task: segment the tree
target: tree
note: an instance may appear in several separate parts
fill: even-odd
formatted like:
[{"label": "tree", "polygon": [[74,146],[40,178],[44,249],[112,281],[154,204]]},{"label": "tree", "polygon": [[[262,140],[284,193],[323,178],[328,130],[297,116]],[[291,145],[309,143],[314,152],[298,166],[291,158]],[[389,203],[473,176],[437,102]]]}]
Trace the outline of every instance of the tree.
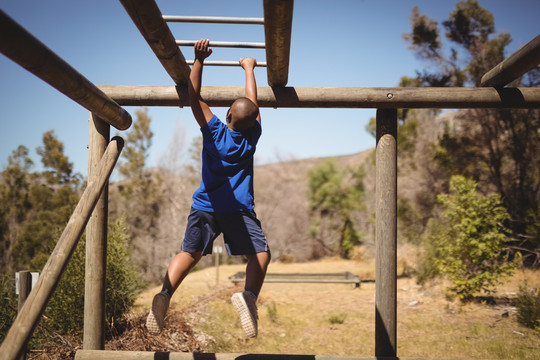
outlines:
[{"label": "tree", "polygon": [[20,224],[24,221],[27,212],[30,206],[28,195],[31,180],[29,171],[33,165],[32,161],[28,156],[29,151],[26,147],[21,145],[8,157],[8,166],[1,172],[0,195],[0,266],[0,270],[4,271],[11,270],[12,265],[10,260],[12,248],[16,241],[20,228]]},{"label": "tree", "polygon": [[478,86],[483,74],[504,59],[504,50],[511,40],[509,33],[501,33],[493,38],[494,28],[494,17],[489,11],[481,7],[476,0],[469,0],[459,2],[447,21],[443,22],[446,38],[457,46],[453,46],[449,49],[445,49],[439,33],[438,23],[425,15],[420,14],[418,7],[414,6],[410,19],[412,27],[412,32],[403,35],[404,39],[410,43],[410,47],[420,59],[429,61],[439,69],[435,72],[430,72],[417,73],[417,77],[421,82],[423,86],[462,86],[468,84]]},{"label": "tree", "polygon": [[433,220],[427,235],[428,249],[424,259],[424,267],[431,275],[440,274],[449,278],[453,283],[448,289],[465,301],[481,294],[482,291],[490,291],[492,287],[501,281],[503,276],[512,274],[520,262],[519,253],[513,261],[508,261],[510,255],[503,245],[508,241],[506,234],[508,230],[504,225],[510,218],[506,210],[500,202],[500,197],[496,192],[485,197],[477,192],[477,184],[474,180],[459,176],[453,176],[450,183],[450,190],[448,194],[439,194],[437,198],[442,208],[442,214]]},{"label": "tree", "polygon": [[151,146],[152,142],[153,133],[150,129],[151,119],[148,115],[148,109],[136,110],[136,120],[127,135],[127,140],[121,156],[122,160],[119,166],[119,170],[120,174],[127,178],[129,177],[140,176],[146,164],[146,160],[148,156],[148,152]]},{"label": "tree", "polygon": [[[521,110],[474,109],[461,111],[452,126],[446,128],[433,157],[439,162],[442,174],[449,180],[451,175],[458,174],[474,178],[485,189],[496,189],[511,217],[510,224],[512,241],[507,246],[522,253],[525,265],[540,266],[540,168],[530,165],[540,163],[540,135],[537,130],[540,126],[540,113],[539,109]],[[438,23],[425,15],[421,15],[417,7],[413,9],[411,17],[412,32],[404,35],[416,55],[434,65],[435,72],[416,73],[420,86],[459,86],[468,85],[479,86],[482,75],[504,59],[506,46],[512,41],[509,33],[495,34],[495,22],[492,14],[480,6],[476,0],[459,1],[447,21],[443,22],[446,38],[451,45],[447,50],[439,33]],[[536,68],[521,78],[514,81],[512,85],[540,86],[540,71]]]},{"label": "tree", "polygon": [[356,229],[353,218],[353,211],[364,209],[364,195],[363,178],[364,174],[361,168],[353,170],[339,171],[335,160],[330,159],[308,172],[308,193],[309,203],[312,219],[311,236],[320,244],[323,254],[333,252],[329,245],[336,244],[340,255],[346,258],[350,256],[354,246],[359,244],[361,236]]},{"label": "tree", "polygon": [[186,172],[188,177],[192,182],[197,183],[200,181],[202,170],[202,160],[203,140],[202,135],[198,137],[194,138],[189,149],[190,161],[185,167]]},{"label": "tree", "polygon": [[61,184],[59,185],[67,184],[73,181],[78,182],[77,177],[73,177],[73,165],[64,154],[64,147],[63,143],[59,141],[55,135],[53,129],[43,134],[43,146],[37,147],[37,152],[41,157],[41,161],[45,168],[46,169],[43,174],[49,184]]},{"label": "tree", "polygon": [[[36,261],[43,256],[48,257],[61,233],[68,221],[79,199],[79,174],[73,174],[73,166],[63,151],[64,147],[62,142],[57,139],[52,130],[43,134],[43,145],[36,149],[46,170],[41,173],[28,174],[28,169],[31,164],[30,160],[26,158],[27,150],[19,148],[14,159],[19,159],[7,169],[11,179],[18,179],[20,187],[18,196],[25,205],[20,207],[20,220],[17,227],[12,226],[9,233],[14,240],[12,244],[11,259],[17,269],[35,267]],[[19,177],[14,176],[18,170]],[[25,165],[21,171],[21,164]],[[25,184],[24,179],[28,180]]]},{"label": "tree", "polygon": [[[146,161],[152,142],[153,133],[150,128],[151,120],[146,109],[136,111],[137,117],[127,135],[127,139],[122,156],[122,162],[119,167],[120,174],[124,176],[124,180],[118,184],[118,198],[114,200],[116,207],[111,209],[111,219],[118,219],[124,216],[128,227],[133,257],[145,272],[156,261],[155,250],[152,245],[158,236],[159,231],[158,224],[160,214],[163,193],[160,189],[162,184],[162,180],[157,171],[151,171],[146,168]],[[113,192],[111,198],[115,197]]]}]

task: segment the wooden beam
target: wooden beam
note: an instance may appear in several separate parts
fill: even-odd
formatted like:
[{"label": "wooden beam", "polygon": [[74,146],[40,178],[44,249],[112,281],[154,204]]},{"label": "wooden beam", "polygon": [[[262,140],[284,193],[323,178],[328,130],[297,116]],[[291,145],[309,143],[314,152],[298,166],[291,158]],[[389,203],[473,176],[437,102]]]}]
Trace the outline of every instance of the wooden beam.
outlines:
[{"label": "wooden beam", "polygon": [[44,267],[36,285],[31,292],[3,341],[0,347],[0,353],[3,359],[15,359],[23,350],[28,341],[59,281],[71,257],[102,191],[117,161],[124,143],[121,137],[115,137],[109,144],[105,153],[101,159],[96,175],[89,182],[78,203],[52,253]]},{"label": "wooden beam", "polygon": [[[540,88],[505,88],[501,89],[489,88],[366,88],[281,87],[258,87],[258,101],[260,107],[287,108],[446,108],[450,109],[471,108],[540,108]],[[124,106],[189,106],[187,87],[163,86],[101,85],[98,87],[120,104]],[[244,96],[244,87],[238,86],[207,86],[201,88],[201,96],[212,106],[229,107],[236,98]]]},{"label": "wooden beam", "polygon": [[540,34],[523,47],[514,53],[509,57],[497,65],[483,76],[481,80],[481,86],[488,87],[502,87],[513,81],[540,64]]},{"label": "wooden beam", "polygon": [[289,62],[291,42],[292,22],[294,0],[264,0],[265,41],[266,45],[267,72],[268,82],[269,86],[285,86],[288,81]]},{"label": "wooden beam", "polygon": [[120,351],[108,350],[102,351],[78,350],[75,355],[75,360],[92,360],[96,359],[105,360],[124,360],[128,359],[147,360],[161,359],[176,360],[394,360],[394,357],[389,358],[379,357],[354,357],[332,356],[309,355],[293,354],[251,354],[219,353],[197,353],[138,351]]},{"label": "wooden beam", "polygon": [[173,36],[167,24],[163,18],[162,14],[158,6],[154,0],[120,0],[129,15],[165,69],[177,85],[187,85],[189,77],[190,69]]},{"label": "wooden beam", "polygon": [[92,83],[11,18],[0,9],[0,51],[6,56],[27,70],[40,78],[73,100],[92,112],[96,113],[107,122],[120,130],[124,130],[130,127],[132,120],[128,112],[123,109],[100,90]]},{"label": "wooden beam", "polygon": [[397,323],[397,276],[396,272],[397,262],[397,109],[377,109],[376,118],[376,277],[376,292],[375,303],[376,307],[375,332],[375,356],[379,356],[396,357]]},{"label": "wooden beam", "polygon": [[[86,230],[85,286],[84,305],[84,324],[83,349],[103,350],[105,343],[105,316],[106,266],[107,248],[108,204],[108,182],[106,184],[88,222]],[[100,161],[107,148],[110,136],[110,126],[91,112],[89,122],[88,170],[88,180],[92,181],[98,174]]]}]

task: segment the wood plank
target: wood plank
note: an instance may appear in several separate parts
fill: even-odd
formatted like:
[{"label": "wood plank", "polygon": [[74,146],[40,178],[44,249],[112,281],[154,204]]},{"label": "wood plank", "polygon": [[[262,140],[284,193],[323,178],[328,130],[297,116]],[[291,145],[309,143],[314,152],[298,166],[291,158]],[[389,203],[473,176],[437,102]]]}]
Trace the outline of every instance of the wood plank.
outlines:
[{"label": "wood plank", "polygon": [[[446,108],[451,109],[474,108],[540,108],[540,88],[505,88],[501,89],[489,88],[440,87],[436,88],[398,88],[324,87],[258,87],[258,101],[260,107],[285,108]],[[99,88],[120,104],[124,106],[189,106],[187,87],[163,86],[107,85],[100,85]],[[211,106],[229,107],[236,99],[244,95],[244,86],[203,86],[201,90],[201,96]]]},{"label": "wood plank", "polygon": [[165,69],[177,85],[187,85],[189,77],[190,69],[171,32],[156,2],[152,0],[120,0],[129,15]]},{"label": "wood plank", "polygon": [[266,55],[268,84],[271,86],[277,86],[282,87],[286,85],[288,81],[289,62],[291,42],[293,8],[294,0],[264,0],[263,6],[264,10]]},{"label": "wood plank", "polygon": [[[158,359],[179,360],[395,360],[395,357],[350,357],[326,355],[327,356],[315,355],[291,354],[261,354],[209,353],[190,353],[174,352],[132,351],[119,351],[107,350],[103,351],[93,350],[78,350],[75,356],[75,360],[92,360],[96,359],[107,360],[120,360],[127,359],[150,360]],[[420,358],[399,358],[403,360],[423,360]]]},{"label": "wood plank", "polygon": [[104,120],[118,129],[124,130],[130,127],[132,120],[130,114],[111,99],[86,78],[11,18],[0,9],[0,51],[6,56],[27,70],[43,80],[64,94],[90,111],[95,113]]},{"label": "wood plank", "polygon": [[513,81],[532,69],[538,67],[540,63],[540,35],[534,38],[534,39],[497,65],[483,76],[481,80],[481,86],[486,87],[502,87]]}]

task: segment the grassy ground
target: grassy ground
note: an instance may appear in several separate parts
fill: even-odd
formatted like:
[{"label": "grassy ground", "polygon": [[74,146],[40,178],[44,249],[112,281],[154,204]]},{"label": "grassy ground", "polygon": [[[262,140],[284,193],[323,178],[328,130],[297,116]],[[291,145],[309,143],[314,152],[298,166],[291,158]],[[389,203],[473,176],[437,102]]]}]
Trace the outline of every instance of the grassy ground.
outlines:
[{"label": "grassy ground", "polygon": [[[216,285],[216,268],[210,268],[190,274],[173,298],[171,312],[189,310],[190,322],[198,332],[206,335],[201,337],[205,352],[228,353],[276,353],[356,356],[374,356],[375,282],[363,283],[360,289],[353,289],[351,285],[335,284],[265,284],[259,300],[259,338],[244,340],[237,316],[229,301],[231,294],[239,289],[227,280],[230,275],[244,270],[243,266],[233,265],[219,267],[219,281]],[[398,357],[410,357],[476,359],[540,359],[540,336],[532,330],[519,326],[516,321],[515,308],[508,305],[464,304],[446,298],[443,284],[437,283],[422,288],[409,278],[399,278],[398,285]],[[310,263],[294,264],[272,264],[268,272],[340,272],[349,271],[367,279],[374,279],[374,261],[347,261],[334,259]],[[500,286],[497,293],[516,292],[526,279],[530,286],[540,286],[540,278],[537,273],[519,270],[509,283]],[[143,293],[137,303],[138,312],[147,312],[153,295],[159,288],[155,288]]]}]

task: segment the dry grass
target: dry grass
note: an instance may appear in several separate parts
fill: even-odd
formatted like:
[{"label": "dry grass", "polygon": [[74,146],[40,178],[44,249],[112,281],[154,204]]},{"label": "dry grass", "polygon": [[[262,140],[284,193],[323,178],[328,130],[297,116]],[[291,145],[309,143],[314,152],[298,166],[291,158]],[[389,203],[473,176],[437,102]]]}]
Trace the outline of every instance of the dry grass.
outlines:
[{"label": "dry grass", "polygon": [[[259,338],[244,340],[236,315],[229,301],[230,295],[237,290],[228,280],[228,276],[244,270],[242,265],[220,266],[220,282],[216,285],[216,269],[210,268],[193,273],[187,278],[174,298],[171,312],[191,310],[190,322],[197,332],[206,334],[205,341],[201,344],[203,352],[238,353],[277,353],[357,356],[372,356],[374,352],[375,283],[364,283],[359,290],[343,284],[265,284],[260,298],[259,313]],[[533,331],[519,326],[516,321],[514,308],[509,305],[463,304],[446,298],[443,283],[434,283],[426,287],[420,287],[411,278],[399,278],[398,283],[398,355],[402,357],[489,359],[540,359],[540,336]],[[296,264],[272,263],[269,272],[337,272],[350,271],[364,278],[374,278],[374,264],[372,260],[347,261],[336,259],[330,259],[322,261]],[[526,280],[530,286],[540,286],[539,274],[529,271],[518,271],[512,280],[498,289],[499,294],[514,291]],[[142,295],[138,302],[140,314],[147,311],[155,288]]]}]

